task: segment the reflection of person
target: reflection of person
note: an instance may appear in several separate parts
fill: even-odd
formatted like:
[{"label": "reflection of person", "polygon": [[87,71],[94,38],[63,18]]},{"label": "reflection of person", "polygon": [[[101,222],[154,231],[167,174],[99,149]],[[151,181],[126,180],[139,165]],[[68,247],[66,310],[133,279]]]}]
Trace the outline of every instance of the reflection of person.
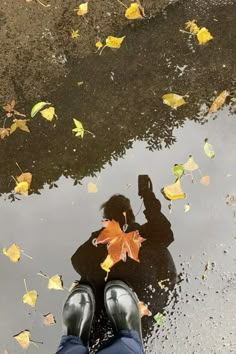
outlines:
[{"label": "reflection of person", "polygon": [[[136,295],[123,281],[117,280],[107,282],[104,292],[104,303],[108,317],[112,325],[115,336],[106,341],[97,352],[101,354],[144,354],[142,340],[141,320],[139,315],[138,300]],[[65,303],[63,311],[64,335],[62,336],[60,344],[57,350],[56,354],[88,354],[88,341],[95,310],[95,297],[92,289],[89,285],[83,284],[78,284],[71,292]]]},{"label": "reflection of person", "polygon": [[[119,222],[121,228],[127,232],[138,230],[140,235],[146,239],[142,244],[139,254],[140,263],[136,262],[128,257],[126,262],[120,261],[111,268],[108,279],[111,280],[121,279],[134,289],[139,299],[149,304],[149,309],[154,315],[158,312],[162,312],[167,303],[169,296],[169,290],[172,290],[176,282],[176,269],[171,254],[167,248],[174,240],[171,224],[161,212],[161,205],[152,190],[152,184],[149,176],[139,176],[139,195],[143,200],[145,208],[144,213],[147,220],[145,224],[141,225],[135,222],[135,218],[129,200],[122,195],[114,195],[106,202],[102,206],[104,218]],[[89,283],[95,289],[96,295],[96,314],[94,323],[96,330],[92,331],[91,335],[92,343],[105,336],[109,329],[106,317],[104,314],[103,297],[106,273],[101,269],[100,265],[107,256],[107,250],[105,245],[98,245],[98,247],[94,247],[93,240],[98,237],[102,229],[92,233],[91,237],[82,245],[77,250],[72,257],[72,264],[81,277],[81,282]],[[144,336],[148,333],[150,328],[153,324],[153,317],[143,317],[142,327]]]}]

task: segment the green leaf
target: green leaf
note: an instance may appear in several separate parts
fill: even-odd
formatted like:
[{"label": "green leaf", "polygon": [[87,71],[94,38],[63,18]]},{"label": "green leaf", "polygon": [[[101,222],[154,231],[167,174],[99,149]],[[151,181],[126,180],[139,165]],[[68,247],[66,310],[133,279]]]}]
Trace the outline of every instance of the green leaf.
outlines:
[{"label": "green leaf", "polygon": [[184,170],[184,166],[180,164],[175,164],[172,168],[172,172],[176,177],[177,178],[181,178],[182,174],[183,176]]},{"label": "green leaf", "polygon": [[73,130],[71,131],[76,133],[75,136],[80,136],[82,139],[84,135],[84,129],[82,123],[78,120],[74,118],[73,119],[74,123],[76,127],[72,129]]},{"label": "green leaf", "polygon": [[153,317],[154,319],[157,323],[159,325],[163,324],[165,317],[164,315],[159,312]]},{"label": "green leaf", "polygon": [[42,101],[37,103],[32,107],[31,112],[31,118],[33,118],[45,105],[52,104],[48,102],[44,102]]},{"label": "green leaf", "polygon": [[205,139],[204,150],[205,154],[210,158],[214,158],[215,157],[215,153],[213,147],[209,142],[208,144],[208,139]]}]

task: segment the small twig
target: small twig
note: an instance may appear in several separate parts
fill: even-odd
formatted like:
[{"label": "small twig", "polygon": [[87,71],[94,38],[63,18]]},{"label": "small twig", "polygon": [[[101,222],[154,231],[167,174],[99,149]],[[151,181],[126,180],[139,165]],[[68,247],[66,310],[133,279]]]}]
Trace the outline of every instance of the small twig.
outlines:
[{"label": "small twig", "polygon": [[40,347],[36,344],[45,344],[43,342],[37,341],[30,339],[30,342],[38,348]]},{"label": "small twig", "polygon": [[140,0],[136,0],[136,1],[143,16],[144,17],[145,17],[145,13],[144,8],[141,4]]},{"label": "small twig", "polygon": [[49,4],[46,5],[39,0],[36,0],[36,2],[37,2],[44,7],[47,7],[45,8],[52,6]]},{"label": "small twig", "polygon": [[36,274],[39,275],[45,278],[49,279],[47,276],[40,271],[40,272]]},{"label": "small twig", "polygon": [[95,138],[95,134],[88,130],[84,129],[84,131],[92,135],[93,137],[94,138]]},{"label": "small twig", "polygon": [[189,34],[190,35],[195,36],[195,34],[181,29],[179,31],[183,33]]},{"label": "small twig", "polygon": [[26,284],[26,280],[24,278],[24,283],[26,292],[28,292],[27,285]]},{"label": "small twig", "polygon": [[14,180],[17,185],[18,183],[18,182],[14,176],[11,176],[13,180]]},{"label": "small twig", "polygon": [[118,0],[117,0],[119,3],[127,9],[127,7],[122,1]]},{"label": "small twig", "polygon": [[104,45],[101,49],[99,55],[101,55],[103,51],[107,46],[108,45]]},{"label": "small twig", "polygon": [[32,260],[33,258],[27,254],[22,250],[21,249],[21,253],[26,257]]},{"label": "small twig", "polygon": [[16,163],[17,166],[21,172],[22,174],[23,172],[21,168],[17,162]]}]

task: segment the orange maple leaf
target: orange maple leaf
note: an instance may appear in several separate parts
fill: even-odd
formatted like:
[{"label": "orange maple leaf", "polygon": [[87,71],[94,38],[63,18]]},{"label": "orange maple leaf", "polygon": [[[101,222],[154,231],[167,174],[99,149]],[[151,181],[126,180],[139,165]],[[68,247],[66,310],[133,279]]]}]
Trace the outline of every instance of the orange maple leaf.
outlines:
[{"label": "orange maple leaf", "polygon": [[141,237],[137,231],[133,231],[128,233],[124,233],[121,229],[119,223],[114,220],[106,222],[106,225],[97,238],[94,245],[101,244],[107,244],[108,254],[112,260],[113,265],[121,260],[125,261],[127,255],[135,261],[140,262],[138,257],[139,251],[141,244],[145,239]]}]

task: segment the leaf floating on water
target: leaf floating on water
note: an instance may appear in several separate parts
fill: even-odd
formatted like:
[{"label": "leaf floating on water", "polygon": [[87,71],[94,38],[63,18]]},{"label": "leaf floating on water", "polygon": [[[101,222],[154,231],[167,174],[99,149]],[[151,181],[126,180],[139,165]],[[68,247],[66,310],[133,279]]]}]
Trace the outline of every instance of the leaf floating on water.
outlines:
[{"label": "leaf floating on water", "polygon": [[97,185],[95,183],[89,182],[87,186],[87,189],[88,193],[95,193],[99,190],[97,190]]},{"label": "leaf floating on water", "polygon": [[185,104],[186,102],[183,97],[185,97],[174,93],[169,93],[162,96],[163,102],[165,104],[175,109],[176,109],[181,106]]},{"label": "leaf floating on water", "polygon": [[41,111],[40,112],[43,118],[44,118],[49,121],[52,121],[55,116],[56,116],[55,112],[55,108],[54,107],[50,107],[48,108],[47,108]]},{"label": "leaf floating on water", "polygon": [[110,47],[111,48],[116,48],[114,49],[120,48],[121,45],[126,36],[120,37],[108,36],[106,39],[106,46]]},{"label": "leaf floating on water", "polygon": [[212,39],[213,39],[213,37],[206,27],[202,27],[198,32],[197,34],[197,38],[200,45],[205,44]]},{"label": "leaf floating on water", "polygon": [[4,255],[8,257],[11,261],[16,263],[17,262],[19,261],[21,254],[20,247],[15,243],[13,243],[8,249],[4,248],[3,249],[2,251]]},{"label": "leaf floating on water", "polygon": [[30,332],[29,330],[25,330],[23,331],[18,334],[12,337],[15,338],[22,348],[27,349],[30,343]]},{"label": "leaf floating on water", "polygon": [[51,313],[47,313],[49,314],[43,315],[44,319],[43,321],[44,325],[49,326],[55,324],[56,322],[54,315]]},{"label": "leaf floating on water", "polygon": [[181,176],[182,176],[184,172],[184,168],[182,164],[175,164],[172,168],[172,172],[176,177],[177,178],[181,178]]},{"label": "leaf floating on water", "polygon": [[143,18],[142,13],[141,15],[139,4],[135,2],[133,4],[132,2],[128,8],[127,8],[125,12],[125,16],[126,18],[131,20],[132,19],[136,19]]},{"label": "leaf floating on water", "polygon": [[226,99],[229,94],[229,91],[225,90],[221,92],[216,98],[213,102],[210,108],[209,109],[209,113],[212,113],[216,111],[224,104]]},{"label": "leaf floating on water", "polygon": [[186,204],[184,204],[184,209],[185,213],[189,212],[190,208],[190,204],[188,203]]},{"label": "leaf floating on water", "polygon": [[13,122],[15,122],[11,125],[10,130],[10,134],[12,134],[17,128],[23,131],[30,133],[30,131],[27,125],[27,120],[23,119],[14,119]]},{"label": "leaf floating on water", "polygon": [[151,316],[152,314],[152,312],[148,309],[148,305],[146,305],[143,301],[139,301],[138,304],[140,317],[142,318],[144,316]]},{"label": "leaf floating on water", "polygon": [[189,155],[189,157],[186,163],[183,164],[184,169],[191,172],[200,168],[199,167],[198,165],[194,160],[192,156],[193,155]]},{"label": "leaf floating on water", "polygon": [[168,185],[162,189],[162,192],[166,199],[171,200],[181,199],[185,198],[185,193],[182,191],[181,186],[179,178],[175,183]]},{"label": "leaf floating on water", "polygon": [[87,2],[80,4],[78,9],[75,9],[75,12],[76,10],[78,16],[82,16],[88,13],[88,2]]},{"label": "leaf floating on water", "polygon": [[162,325],[164,323],[165,317],[164,315],[159,312],[153,317],[156,322],[158,325]]},{"label": "leaf floating on water", "polygon": [[23,303],[30,305],[30,306],[35,307],[36,302],[37,298],[38,294],[37,296],[37,291],[35,290],[32,290],[28,291],[24,294],[22,299]]},{"label": "leaf floating on water", "polygon": [[31,112],[31,118],[33,118],[45,105],[49,105],[52,103],[46,102],[44,102],[42,101],[37,103],[32,107]]},{"label": "leaf floating on water", "polygon": [[208,139],[205,139],[204,150],[204,151],[206,155],[207,156],[212,159],[213,158],[215,157],[215,153],[213,147],[209,142],[208,144]]},{"label": "leaf floating on water", "polygon": [[1,129],[0,127],[0,135],[1,139],[4,139],[5,137],[10,135],[10,128],[6,128],[2,127]]},{"label": "leaf floating on water", "polygon": [[74,118],[73,119],[74,123],[76,127],[77,128],[71,129],[73,130],[71,131],[76,133],[75,136],[79,136],[79,137],[83,138],[84,134],[84,129],[82,123],[78,120]]},{"label": "leaf floating on water", "polygon": [[202,176],[200,180],[200,183],[206,186],[210,184],[210,176],[209,176],[205,175],[207,176]]},{"label": "leaf floating on water", "polygon": [[64,290],[63,287],[62,282],[61,275],[53,275],[55,276],[50,277],[48,283],[48,289],[60,290]]},{"label": "leaf floating on water", "polygon": [[186,22],[185,25],[185,29],[190,31],[191,33],[196,34],[199,32],[200,28],[197,26],[196,21],[197,20],[190,20]]}]

